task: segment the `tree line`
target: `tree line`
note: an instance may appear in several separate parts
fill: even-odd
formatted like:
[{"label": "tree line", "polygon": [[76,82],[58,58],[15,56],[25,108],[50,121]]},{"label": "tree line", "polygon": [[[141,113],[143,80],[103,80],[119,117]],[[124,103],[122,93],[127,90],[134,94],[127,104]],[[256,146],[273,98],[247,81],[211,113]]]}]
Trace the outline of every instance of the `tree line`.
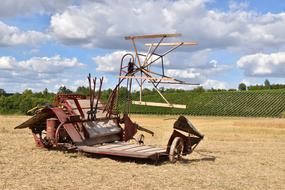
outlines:
[{"label": "tree line", "polygon": [[[47,88],[46,88],[41,92],[32,92],[32,90],[26,90],[22,93],[6,93],[5,89],[0,89],[0,114],[25,114],[31,109],[38,106],[47,106],[52,105],[55,100],[56,95],[59,94],[69,94],[74,93],[88,96],[89,94],[89,88],[87,87],[81,86],[76,89],[76,91],[73,91],[64,86],[63,86],[59,88],[57,93],[49,92]],[[102,95],[101,96],[103,100],[107,100],[109,96],[112,91],[111,89],[107,89],[102,91]]]},{"label": "tree line", "polygon": [[[4,89],[0,89],[0,114],[15,114],[13,113],[23,114],[27,113],[30,109],[40,105],[48,105],[53,103],[57,94],[69,94],[74,93],[89,96],[89,88],[84,86],[79,86],[75,91],[69,90],[66,86],[62,86],[58,89],[57,93],[49,92],[46,87],[42,92],[32,92],[32,90],[26,90],[22,93],[7,93]],[[272,84],[267,80],[265,80],[264,85],[247,86],[243,83],[239,83],[238,90],[243,91],[263,90],[280,89],[285,89],[285,84]],[[209,92],[232,91],[237,91],[237,89],[227,89],[229,90],[221,89],[205,89],[200,86],[191,90],[187,90],[170,88],[160,88],[161,93],[174,93],[193,92],[200,93]],[[103,101],[107,101],[109,96],[113,90],[111,89],[102,90],[101,97]],[[152,95],[156,95],[157,93],[155,89],[143,88],[142,92],[144,96]],[[120,95],[122,102],[127,96],[127,88],[120,88]],[[139,91],[134,91],[132,94],[132,98],[139,98]]]},{"label": "tree line", "polygon": [[271,84],[269,80],[267,79],[265,80],[263,85],[259,85],[259,84],[247,86],[246,85],[245,83],[240,83],[238,87],[238,89],[242,91],[249,90],[249,91],[254,90],[262,90],[279,89],[285,89],[285,84]]}]

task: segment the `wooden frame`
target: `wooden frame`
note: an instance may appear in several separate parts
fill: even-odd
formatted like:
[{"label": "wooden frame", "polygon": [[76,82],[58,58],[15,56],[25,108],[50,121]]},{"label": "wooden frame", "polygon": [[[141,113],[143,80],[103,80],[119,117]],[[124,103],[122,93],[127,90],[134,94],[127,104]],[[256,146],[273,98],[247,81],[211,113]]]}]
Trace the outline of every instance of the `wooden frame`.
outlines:
[{"label": "wooden frame", "polygon": [[[169,43],[161,43],[158,45],[163,46],[173,46],[188,45],[196,45],[199,43],[195,42],[171,42]],[[159,44],[157,43],[146,43],[145,46],[156,46]]]},{"label": "wooden frame", "polygon": [[169,37],[178,37],[182,35],[180,33],[176,33],[174,34],[156,34],[148,35],[132,36],[126,36],[125,39],[128,40],[135,39],[139,39],[154,38],[160,38],[164,37],[162,38]]},{"label": "wooden frame", "polygon": [[149,106],[162,107],[175,108],[186,109],[186,105],[178,104],[169,104],[171,103],[167,104],[168,103],[151,102],[137,101],[132,101],[132,104],[139,105]]},{"label": "wooden frame", "polygon": [[[127,106],[124,106],[130,108],[129,103],[150,106],[155,106],[186,109],[186,105],[174,104],[169,103],[169,102],[160,91],[158,87],[161,84],[169,84],[192,85],[200,85],[193,83],[188,83],[165,75],[163,57],[183,45],[197,45],[197,42],[163,42],[166,38],[173,37],[177,37],[182,35],[178,33],[176,34],[154,34],[150,35],[128,36],[125,37],[126,40],[130,40],[133,47],[134,53],[132,56],[132,69],[130,69],[130,62],[126,65],[124,61],[124,58],[127,54],[123,56],[121,62],[121,66],[118,86],[118,89],[123,80],[127,80],[128,97]],[[150,102],[143,102],[142,99],[143,84],[147,81],[152,84],[154,88],[161,97],[166,103]],[[146,54],[139,53],[136,43],[136,39],[150,39],[152,38],[158,38],[157,42],[151,43],[145,43],[145,45],[149,47]],[[137,82],[140,88],[139,101],[130,101],[131,94],[130,96],[133,81]],[[151,70],[151,66],[160,60],[161,60],[161,71]],[[157,49],[161,46],[172,46],[162,53],[158,53]],[[152,59],[155,55],[156,57]]]},{"label": "wooden frame", "polygon": [[137,76],[118,76],[118,78],[129,79],[139,79],[154,80],[171,80],[171,78],[164,77],[160,78],[151,77],[147,77],[141,76],[143,77]]}]

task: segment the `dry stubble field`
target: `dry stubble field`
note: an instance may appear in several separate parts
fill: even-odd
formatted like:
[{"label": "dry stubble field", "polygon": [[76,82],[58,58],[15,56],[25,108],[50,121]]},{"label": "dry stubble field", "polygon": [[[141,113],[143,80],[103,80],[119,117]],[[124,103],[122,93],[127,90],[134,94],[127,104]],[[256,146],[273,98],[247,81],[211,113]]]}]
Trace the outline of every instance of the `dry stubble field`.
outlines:
[{"label": "dry stubble field", "polygon": [[[189,117],[199,130],[206,136],[193,154],[185,157],[181,163],[171,164],[166,161],[156,165],[149,161],[122,159],[111,157],[88,157],[83,154],[51,151],[35,148],[29,129],[17,130],[12,128],[28,118],[24,116],[0,116],[0,189],[285,189],[285,119],[280,119],[205,117]],[[175,116],[143,116],[135,115],[131,117],[143,126],[153,130],[157,134],[153,137],[146,135],[146,144],[151,144],[159,146],[165,146],[172,129]]]}]

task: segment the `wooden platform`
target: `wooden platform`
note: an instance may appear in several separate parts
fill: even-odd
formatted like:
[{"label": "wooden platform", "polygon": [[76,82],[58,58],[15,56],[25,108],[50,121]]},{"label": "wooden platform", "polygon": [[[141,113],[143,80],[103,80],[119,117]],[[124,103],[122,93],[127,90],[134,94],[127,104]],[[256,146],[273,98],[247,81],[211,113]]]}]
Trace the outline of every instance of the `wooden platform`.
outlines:
[{"label": "wooden platform", "polygon": [[167,155],[166,150],[167,149],[150,146],[143,145],[133,144],[122,142],[116,142],[112,143],[106,143],[102,145],[88,146],[80,146],[77,148],[81,151],[88,153],[111,155],[127,157],[142,158],[150,158],[155,159],[161,156],[165,156]]}]

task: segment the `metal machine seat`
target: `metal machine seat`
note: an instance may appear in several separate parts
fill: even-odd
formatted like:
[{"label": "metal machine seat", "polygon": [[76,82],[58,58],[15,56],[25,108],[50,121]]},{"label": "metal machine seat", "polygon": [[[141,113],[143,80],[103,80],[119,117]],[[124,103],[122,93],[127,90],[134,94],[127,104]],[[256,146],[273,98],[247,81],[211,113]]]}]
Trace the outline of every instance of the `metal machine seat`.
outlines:
[{"label": "metal machine seat", "polygon": [[121,132],[122,129],[112,120],[107,120],[105,121],[92,121],[86,122],[83,124],[85,128],[89,135],[89,138],[93,138],[105,136],[115,135]]}]

